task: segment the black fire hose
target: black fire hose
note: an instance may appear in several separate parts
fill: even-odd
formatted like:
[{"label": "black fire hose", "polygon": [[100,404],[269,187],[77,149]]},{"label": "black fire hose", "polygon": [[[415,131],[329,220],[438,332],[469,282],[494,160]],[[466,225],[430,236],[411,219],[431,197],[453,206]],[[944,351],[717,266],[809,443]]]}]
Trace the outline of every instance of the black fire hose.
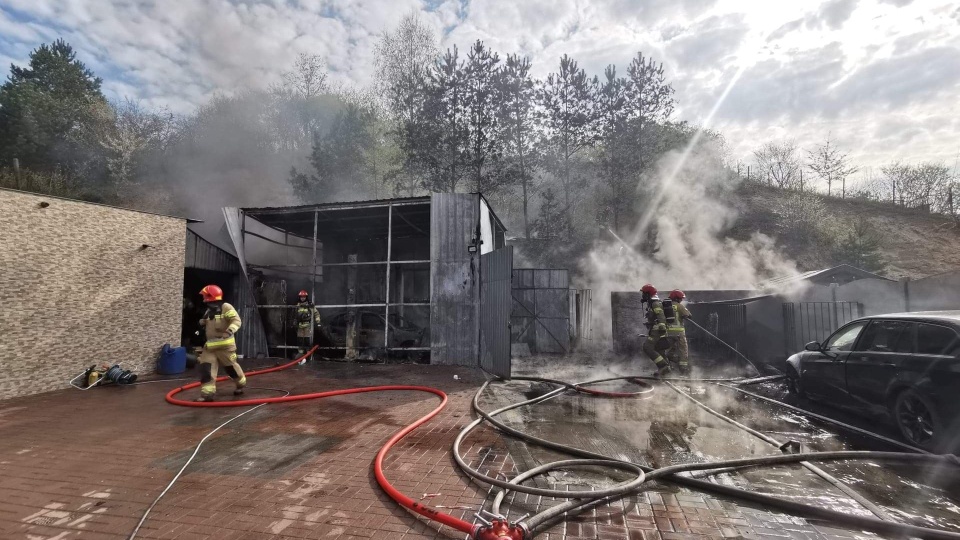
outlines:
[{"label": "black fire hose", "polygon": [[[479,397],[491,381],[485,382],[473,397],[473,408],[480,417],[462,430],[454,442],[453,453],[458,466],[473,478],[508,490],[525,491],[527,487],[487,476],[470,468],[460,455],[459,448],[465,436],[484,420],[490,422],[496,429],[530,443],[584,459],[628,463],[643,470],[647,480],[659,479],[691,488],[762,505],[803,517],[825,520],[876,533],[935,539],[949,539],[960,540],[960,533],[887,521],[865,516],[856,516],[753,492],[677,475],[681,472],[736,467],[755,466],[827,459],[866,459],[908,461],[919,461],[954,467],[960,466],[960,461],[954,456],[943,456],[882,452],[843,452],[778,455],[742,460],[681,465],[656,469],[536,437],[505,425],[494,417],[512,409],[545,401],[571,389],[582,391],[583,386],[611,380],[635,380],[641,377],[618,377],[577,384],[535,377],[516,377],[516,379],[554,384],[561,387],[542,396],[503,407],[488,414],[479,407]],[[565,515],[575,514],[602,503],[619,498],[625,495],[607,494],[597,491],[592,498],[577,499],[552,507],[526,521],[523,525],[534,535]],[[552,490],[558,498],[567,498],[570,493],[559,490]]]}]

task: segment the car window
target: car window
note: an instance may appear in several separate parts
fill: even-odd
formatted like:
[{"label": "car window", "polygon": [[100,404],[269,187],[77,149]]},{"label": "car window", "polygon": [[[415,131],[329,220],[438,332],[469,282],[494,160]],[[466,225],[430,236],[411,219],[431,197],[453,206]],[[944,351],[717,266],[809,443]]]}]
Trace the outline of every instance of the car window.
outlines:
[{"label": "car window", "polygon": [[824,347],[824,349],[836,352],[839,351],[850,351],[856,342],[858,337],[866,324],[866,322],[859,322],[851,325],[839,331],[829,338]]},{"label": "car window", "polygon": [[364,329],[375,329],[382,328],[384,324],[381,318],[373,314],[366,313],[362,315],[362,325]]},{"label": "car window", "polygon": [[329,324],[329,326],[338,328],[346,326],[346,322],[347,314],[339,314],[333,318]]},{"label": "car window", "polygon": [[913,352],[913,323],[901,321],[881,320],[875,320],[868,326],[856,347],[856,351],[875,352],[896,352],[909,353]]},{"label": "car window", "polygon": [[922,323],[918,325],[917,334],[917,352],[921,354],[936,354],[934,355],[948,354],[956,348],[957,334],[950,328],[929,324]]}]

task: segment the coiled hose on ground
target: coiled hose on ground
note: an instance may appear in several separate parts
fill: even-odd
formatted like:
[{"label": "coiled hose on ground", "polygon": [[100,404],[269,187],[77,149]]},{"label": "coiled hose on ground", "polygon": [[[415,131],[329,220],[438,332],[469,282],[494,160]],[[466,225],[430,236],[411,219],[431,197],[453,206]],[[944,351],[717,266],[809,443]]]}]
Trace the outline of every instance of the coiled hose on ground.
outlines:
[{"label": "coiled hose on ground", "polygon": [[[559,387],[539,397],[509,405],[488,413],[479,408],[479,398],[491,381],[485,382],[473,397],[473,408],[480,417],[462,429],[453,445],[454,459],[464,472],[475,479],[502,488],[493,503],[492,521],[477,525],[422,504],[400,492],[388,481],[383,471],[383,461],[390,449],[405,436],[438,414],[447,404],[446,394],[438,389],[423,386],[395,385],[364,387],[270,398],[247,399],[223,402],[192,402],[175,397],[181,392],[199,386],[197,382],[173,389],[165,396],[168,402],[175,405],[195,407],[239,407],[288,402],[375,391],[421,391],[436,395],[442,400],[433,410],[393,435],[376,454],[373,467],[378,484],[392,499],[405,508],[481,540],[511,539],[518,540],[534,536],[560,520],[601,504],[637,493],[650,480],[662,480],[721,495],[764,505],[797,515],[831,521],[871,532],[926,538],[960,540],[958,533],[846,514],[679,475],[684,472],[726,470],[817,461],[860,459],[907,462],[957,468],[960,464],[957,457],[907,453],[846,451],[764,456],[757,458],[677,465],[657,469],[535,437],[505,425],[494,417],[506,411],[543,402],[570,390],[601,397],[644,397],[654,390],[645,377],[628,376],[607,378],[575,384],[537,377],[514,377],[514,379],[552,384]],[[484,420],[500,431],[525,441],[568,454],[577,458],[546,464],[526,472],[509,481],[490,477],[470,468],[460,455],[459,448],[464,438]],[[554,470],[598,466],[630,472],[635,477],[605,489],[593,491],[563,491],[522,485],[523,481]],[[500,506],[506,493],[511,490],[571,500],[547,509],[519,523],[512,524],[500,515]],[[633,380],[642,386],[638,392],[607,392],[588,388],[601,383],[619,380]],[[289,368],[315,353],[316,346],[304,355],[286,364],[248,373],[252,377]],[[736,379],[703,379],[702,382],[729,383]]]},{"label": "coiled hose on ground", "polygon": [[[513,529],[523,536],[533,536],[551,526],[559,520],[596,506],[636,492],[627,490],[623,483],[582,498],[567,491],[523,486],[521,482],[556,469],[599,464],[616,464],[615,468],[624,470],[629,463],[643,471],[643,481],[661,480],[712,493],[758,504],[803,517],[820,519],[876,533],[935,539],[960,539],[959,533],[862,516],[856,516],[679,475],[683,472],[725,470],[818,461],[859,460],[892,461],[918,463],[957,470],[960,466],[960,459],[951,455],[942,456],[919,453],[845,451],[774,455],[755,458],[704,463],[683,464],[656,469],[536,437],[506,425],[495,418],[506,411],[543,402],[568,391],[584,392],[585,387],[613,380],[639,380],[649,378],[628,376],[602,379],[575,384],[537,377],[516,377],[512,379],[553,384],[559,387],[539,397],[511,404],[488,413],[479,407],[479,398],[489,385],[489,380],[474,394],[473,407],[480,417],[463,428],[453,444],[454,459],[464,472],[479,481],[501,488],[493,502],[491,515],[495,516],[495,523],[505,523],[499,508],[508,490],[531,493],[569,500],[512,525]],[[469,432],[485,421],[502,432],[527,442],[579,458],[546,464],[507,481],[485,475],[469,467],[460,454],[460,445]],[[653,388],[646,389],[636,394],[648,394]],[[592,389],[591,394],[605,394]],[[731,381],[711,380],[718,383]]]}]

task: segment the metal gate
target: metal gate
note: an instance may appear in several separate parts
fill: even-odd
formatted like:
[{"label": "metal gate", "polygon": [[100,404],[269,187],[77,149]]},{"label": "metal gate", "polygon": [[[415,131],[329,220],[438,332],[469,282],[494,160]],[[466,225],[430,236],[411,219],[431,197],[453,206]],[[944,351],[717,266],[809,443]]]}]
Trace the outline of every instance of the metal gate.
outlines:
[{"label": "metal gate", "polygon": [[565,269],[514,269],[513,275],[512,343],[526,343],[532,353],[566,353],[570,351],[571,321],[571,290],[569,286],[569,272]]},{"label": "metal gate", "polygon": [[785,354],[791,355],[797,352],[807,343],[814,341],[822,342],[835,330],[847,323],[862,316],[863,312],[862,303],[843,301],[841,302],[815,302],[783,303],[783,312],[785,343]]},{"label": "metal gate", "polygon": [[480,366],[485,370],[499,377],[507,378],[511,377],[510,320],[512,306],[511,293],[511,281],[513,262],[513,246],[507,246],[482,255],[480,261],[481,278],[480,289]]}]

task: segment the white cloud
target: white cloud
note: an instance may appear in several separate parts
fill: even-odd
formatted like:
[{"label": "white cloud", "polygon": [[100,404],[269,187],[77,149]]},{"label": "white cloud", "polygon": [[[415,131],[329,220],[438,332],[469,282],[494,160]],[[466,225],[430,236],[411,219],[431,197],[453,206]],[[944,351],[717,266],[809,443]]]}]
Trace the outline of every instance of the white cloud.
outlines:
[{"label": "white cloud", "polygon": [[373,46],[380,34],[413,9],[442,36],[442,48],[457,44],[463,52],[478,38],[503,55],[516,52],[531,56],[537,77],[552,71],[564,53],[574,57],[592,76],[613,62],[622,70],[639,51],[662,62],[676,89],[679,117],[700,124],[734,73],[743,66],[746,71],[717,115],[716,127],[725,134],[734,159],[748,159],[751,150],[770,138],[794,138],[801,144],[812,144],[830,132],[861,161],[881,163],[894,154],[908,158],[949,160],[954,155],[958,126],[953,110],[960,83],[960,63],[955,61],[960,45],[960,9],[950,0],[826,0],[817,4],[772,2],[765,0],[471,0],[357,0],[349,2],[296,0],[156,2],[144,0],[104,0],[96,3],[65,0],[0,0],[0,62],[24,61],[30,49],[61,36],[78,48],[80,59],[105,79],[104,89],[113,99],[128,97],[185,114],[217,92],[271,85],[301,51],[325,56],[336,81],[365,86],[374,80]]}]

